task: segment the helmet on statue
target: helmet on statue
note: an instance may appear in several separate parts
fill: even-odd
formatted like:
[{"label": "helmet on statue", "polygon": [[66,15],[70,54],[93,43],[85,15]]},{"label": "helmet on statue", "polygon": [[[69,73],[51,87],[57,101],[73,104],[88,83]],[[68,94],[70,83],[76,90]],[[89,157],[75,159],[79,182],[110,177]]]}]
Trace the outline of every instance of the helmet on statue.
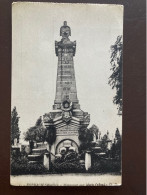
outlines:
[{"label": "helmet on statue", "polygon": [[63,25],[60,29],[60,36],[62,36],[64,38],[69,38],[67,37],[71,36],[71,30],[69,26],[67,26],[67,22],[65,20],[63,24]]}]

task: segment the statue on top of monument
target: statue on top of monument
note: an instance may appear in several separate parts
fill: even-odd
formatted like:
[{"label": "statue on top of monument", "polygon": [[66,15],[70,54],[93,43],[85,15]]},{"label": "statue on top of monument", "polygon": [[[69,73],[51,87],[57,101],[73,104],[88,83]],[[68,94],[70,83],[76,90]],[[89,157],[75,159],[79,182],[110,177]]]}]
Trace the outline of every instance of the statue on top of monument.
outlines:
[{"label": "statue on top of monument", "polygon": [[71,30],[69,26],[67,26],[67,21],[64,21],[63,25],[60,29],[60,37],[61,35],[63,39],[68,39],[69,36],[71,36]]},{"label": "statue on top of monument", "polygon": [[61,25],[60,32],[60,36],[62,36],[62,37],[61,41],[57,42],[59,41],[55,41],[55,50],[57,57],[58,55],[58,53],[72,53],[74,57],[75,53],[76,47],[76,41],[72,42],[71,40],[70,42],[69,36],[71,36],[71,30],[69,26],[68,26],[66,21],[65,20],[62,27]]}]

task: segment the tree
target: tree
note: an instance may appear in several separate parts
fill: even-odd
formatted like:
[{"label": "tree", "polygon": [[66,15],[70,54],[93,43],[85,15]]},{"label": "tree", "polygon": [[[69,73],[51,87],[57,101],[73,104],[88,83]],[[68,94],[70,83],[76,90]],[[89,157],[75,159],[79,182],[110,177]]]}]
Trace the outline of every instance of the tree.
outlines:
[{"label": "tree", "polygon": [[118,140],[121,138],[120,133],[118,128],[117,127],[115,134],[115,138]]},{"label": "tree", "polygon": [[122,57],[123,53],[122,51],[123,45],[122,40],[122,36],[118,36],[117,39],[117,40],[114,45],[111,46],[111,59],[110,64],[111,62],[111,68],[112,74],[109,78],[108,84],[112,87],[112,89],[116,88],[116,94],[113,99],[113,103],[117,105],[118,111],[121,112],[122,110]]},{"label": "tree", "polygon": [[46,129],[43,125],[41,117],[38,119],[37,120],[35,126],[29,128],[25,134],[25,140],[28,141],[44,142],[45,140],[45,135]]},{"label": "tree", "polygon": [[102,138],[101,147],[104,152],[107,150],[107,144],[108,136],[105,134]]},{"label": "tree", "polygon": [[50,126],[45,132],[45,139],[49,144],[49,148],[51,152],[51,145],[55,142],[56,138],[56,128],[54,126]]},{"label": "tree", "polygon": [[116,144],[115,145],[116,151],[116,155],[120,160],[121,156],[121,136],[118,128],[117,128],[115,134]]},{"label": "tree", "polygon": [[116,158],[121,159],[121,136],[118,128],[117,127],[115,134],[115,142],[113,144],[111,149],[112,157]]},{"label": "tree", "polygon": [[97,140],[98,138],[98,134],[99,130],[97,126],[93,124],[89,129],[93,135],[94,133],[96,137]]},{"label": "tree", "polygon": [[121,141],[121,136],[118,141],[117,141],[115,145],[116,157],[120,159],[121,159],[121,144],[122,146]]},{"label": "tree", "polygon": [[95,125],[93,125],[89,128],[84,128],[82,127],[79,131],[79,139],[82,143],[80,147],[81,152],[83,150],[87,150],[91,148],[91,143],[93,140],[93,136],[95,135],[97,139],[98,137],[98,132],[99,130],[97,126]]},{"label": "tree", "polygon": [[93,134],[94,134],[92,129],[85,128],[81,128],[79,132],[79,138],[81,142],[89,143],[89,142],[93,141]]},{"label": "tree", "polygon": [[14,107],[11,113],[11,144],[14,144],[14,139],[17,138],[17,143],[19,143],[19,139],[20,135],[21,131],[20,133],[18,122],[19,124],[19,118],[21,117],[18,117],[18,113],[17,112],[16,107]]}]

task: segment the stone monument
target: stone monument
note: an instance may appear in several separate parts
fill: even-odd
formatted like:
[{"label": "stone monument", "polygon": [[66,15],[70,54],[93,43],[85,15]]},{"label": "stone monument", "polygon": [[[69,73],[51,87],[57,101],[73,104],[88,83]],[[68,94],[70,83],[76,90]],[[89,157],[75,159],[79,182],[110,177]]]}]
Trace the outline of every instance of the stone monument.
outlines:
[{"label": "stone monument", "polygon": [[86,128],[89,124],[90,120],[90,116],[88,113],[81,110],[80,107],[79,101],[77,97],[76,81],[75,76],[74,65],[74,61],[73,59],[75,55],[76,49],[76,41],[72,42],[69,38],[71,35],[71,30],[66,21],[65,20],[63,25],[60,29],[60,35],[62,38],[60,42],[55,41],[55,53],[58,58],[57,74],[55,99],[52,111],[44,115],[43,118],[44,125],[45,125],[48,132],[52,129],[56,135],[55,139],[50,146],[50,152],[54,155],[60,154],[63,151],[68,151],[73,150],[77,152],[80,144],[79,136],[79,132],[81,128]]}]

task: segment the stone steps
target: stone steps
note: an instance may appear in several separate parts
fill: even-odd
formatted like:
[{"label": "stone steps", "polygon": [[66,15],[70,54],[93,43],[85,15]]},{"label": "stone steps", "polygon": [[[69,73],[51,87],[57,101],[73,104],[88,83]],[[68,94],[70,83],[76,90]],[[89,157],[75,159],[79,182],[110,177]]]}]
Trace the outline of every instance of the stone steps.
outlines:
[{"label": "stone steps", "polygon": [[100,153],[95,153],[96,156],[101,157],[105,157],[106,155],[107,154],[102,152]]},{"label": "stone steps", "polygon": [[31,161],[35,161],[39,162],[43,160],[43,156],[40,154],[30,154],[32,155],[28,155],[28,157],[29,163]]},{"label": "stone steps", "polygon": [[29,161],[30,164],[34,164],[39,162],[38,161]]},{"label": "stone steps", "polygon": [[35,148],[46,148],[48,146],[44,143],[37,143],[36,145],[37,147]]},{"label": "stone steps", "polygon": [[32,152],[29,156],[28,154],[28,159],[30,163],[34,163],[37,162],[35,163],[39,162],[43,162],[43,156],[47,151],[47,145],[41,142],[42,143],[36,143],[34,149],[33,147]]},{"label": "stone steps", "polygon": [[32,153],[35,154],[43,154],[47,152],[47,149],[45,148],[36,148],[32,150]]},{"label": "stone steps", "polygon": [[102,151],[101,147],[92,147],[91,149],[96,153],[101,153]]},{"label": "stone steps", "polygon": [[37,156],[38,155],[42,156],[43,154],[32,152],[34,153],[30,154],[35,156],[36,155]]}]

